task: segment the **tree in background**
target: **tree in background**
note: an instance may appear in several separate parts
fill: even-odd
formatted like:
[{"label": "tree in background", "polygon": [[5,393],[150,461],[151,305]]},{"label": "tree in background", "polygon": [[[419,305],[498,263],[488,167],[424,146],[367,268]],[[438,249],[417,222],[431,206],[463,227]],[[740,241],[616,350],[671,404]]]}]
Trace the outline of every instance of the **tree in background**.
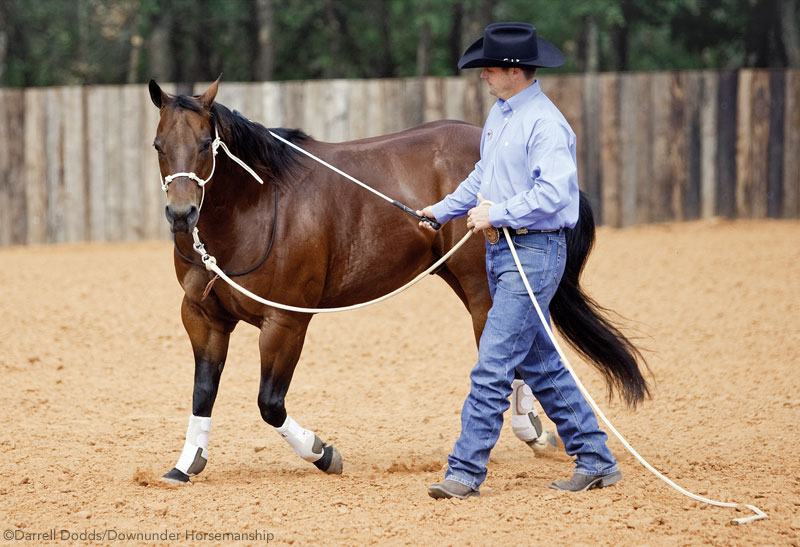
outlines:
[{"label": "tree in background", "polygon": [[545,0],[282,0],[5,0],[0,0],[0,84],[7,86],[133,83],[155,79],[176,82],[190,90],[192,82],[213,80],[223,72],[227,81],[432,76],[455,75],[458,57],[490,21],[528,20],[568,55],[564,71],[607,71],[800,66],[799,0],[574,0],[567,4]]}]

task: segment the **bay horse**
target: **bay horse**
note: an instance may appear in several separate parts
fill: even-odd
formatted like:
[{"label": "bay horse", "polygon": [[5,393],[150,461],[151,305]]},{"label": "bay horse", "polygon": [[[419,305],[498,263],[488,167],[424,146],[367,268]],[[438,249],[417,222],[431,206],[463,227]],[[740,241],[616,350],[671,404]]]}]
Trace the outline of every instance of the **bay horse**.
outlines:
[{"label": "bay horse", "polygon": [[[174,235],[174,262],[177,278],[185,293],[180,314],[193,351],[195,365],[192,410],[184,448],[175,467],[163,476],[169,482],[186,482],[206,467],[212,411],[228,351],[230,334],[240,320],[260,329],[259,343],[261,367],[258,406],[263,420],[275,428],[299,456],[326,473],[342,473],[343,464],[339,451],[296,423],[286,412],[285,399],[312,314],[278,309],[251,300],[215,278],[192,254],[192,234],[196,227],[217,263],[242,286],[266,299],[308,308],[339,307],[374,299],[405,284],[446,253],[467,231],[464,218],[451,221],[435,233],[420,229],[415,219],[381,201],[271,136],[267,128],[215,102],[219,80],[198,96],[168,95],[151,79],[148,93],[161,114],[154,142],[167,201],[165,213]],[[320,142],[298,130],[275,129],[275,133],[401,202],[420,207],[435,202],[456,188],[479,159],[480,128],[464,123],[443,121],[426,124],[389,135],[338,144]],[[552,319],[568,341],[603,373],[610,395],[615,388],[632,407],[649,393],[638,366],[639,352],[580,288],[579,277],[596,235],[588,199],[581,195],[581,220],[568,234],[568,260],[563,279],[550,306]],[[479,340],[491,302],[484,262],[484,238],[473,237],[435,273],[451,287],[471,314],[475,340]],[[216,136],[264,181],[263,186],[226,154],[214,155]]]}]

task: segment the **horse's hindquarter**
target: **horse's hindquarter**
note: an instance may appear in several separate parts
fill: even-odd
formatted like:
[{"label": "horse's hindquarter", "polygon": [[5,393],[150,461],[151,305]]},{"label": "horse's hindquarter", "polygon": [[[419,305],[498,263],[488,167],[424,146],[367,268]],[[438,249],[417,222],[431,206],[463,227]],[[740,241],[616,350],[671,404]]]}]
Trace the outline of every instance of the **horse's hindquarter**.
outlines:
[{"label": "horse's hindquarter", "polygon": [[[401,286],[432,264],[441,253],[437,247],[449,247],[464,233],[454,234],[454,226],[446,226],[442,234],[433,234],[420,228],[416,219],[375,195],[322,166],[317,166],[314,173],[314,184],[331,199],[326,216],[328,234],[334,234],[329,243],[329,261],[321,304],[327,306],[349,305],[378,297]],[[480,129],[466,124],[438,122],[410,129],[396,134],[343,144],[319,144],[319,155],[340,169],[389,197],[416,210],[439,200],[454,189],[470,172],[478,158]]]}]

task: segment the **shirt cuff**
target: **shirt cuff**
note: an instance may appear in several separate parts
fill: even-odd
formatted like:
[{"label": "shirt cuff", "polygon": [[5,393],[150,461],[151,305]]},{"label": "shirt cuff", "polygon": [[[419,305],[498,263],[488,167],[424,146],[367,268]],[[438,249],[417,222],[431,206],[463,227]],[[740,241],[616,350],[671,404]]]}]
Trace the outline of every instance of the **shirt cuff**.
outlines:
[{"label": "shirt cuff", "polygon": [[445,206],[444,201],[440,201],[431,207],[432,212],[437,222],[443,224],[451,219],[447,217],[447,214]]},{"label": "shirt cuff", "polygon": [[501,204],[492,204],[489,208],[489,221],[491,225],[495,227],[499,227],[503,225],[503,220],[505,212],[505,207]]}]

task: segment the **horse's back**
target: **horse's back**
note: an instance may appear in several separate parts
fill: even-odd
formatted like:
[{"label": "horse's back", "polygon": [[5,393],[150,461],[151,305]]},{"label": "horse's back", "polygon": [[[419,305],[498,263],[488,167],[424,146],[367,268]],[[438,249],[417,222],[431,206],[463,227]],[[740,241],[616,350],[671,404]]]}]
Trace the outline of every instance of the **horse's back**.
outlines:
[{"label": "horse's back", "polygon": [[344,144],[360,145],[371,144],[383,145],[389,142],[408,139],[427,138],[438,139],[444,137],[459,137],[467,140],[471,144],[479,144],[481,129],[464,121],[454,120],[439,120],[428,122],[393,133],[350,141]]}]

